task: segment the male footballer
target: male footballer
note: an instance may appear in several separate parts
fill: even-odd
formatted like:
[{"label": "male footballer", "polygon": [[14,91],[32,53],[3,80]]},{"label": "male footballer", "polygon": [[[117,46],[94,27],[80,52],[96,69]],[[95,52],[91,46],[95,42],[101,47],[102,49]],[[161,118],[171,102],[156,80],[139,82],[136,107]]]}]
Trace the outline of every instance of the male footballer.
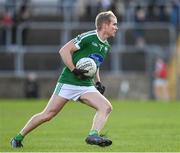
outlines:
[{"label": "male footballer", "polygon": [[[109,115],[112,110],[112,105],[103,95],[105,88],[102,84],[100,79],[99,72],[99,68],[103,62],[108,52],[109,52],[110,46],[107,40],[110,37],[114,37],[118,29],[117,24],[117,19],[112,11],[100,12],[96,17],[95,23],[96,29],[79,35],[75,38],[66,43],[59,51],[59,53],[65,65],[65,66],[58,80],[54,91],[47,105],[42,112],[36,114],[31,118],[17,135],[12,139],[10,143],[12,147],[16,148],[23,147],[22,142],[25,137],[33,130],[42,124],[50,120],[59,113],[66,103],[71,100],[75,101],[79,101],[95,109],[96,111],[89,134],[85,140],[87,144],[96,145],[103,147],[108,146],[112,144],[111,140],[102,136],[99,134],[101,130],[105,124]],[[83,74],[88,72],[86,70],[78,69],[75,66],[78,60],[84,57],[90,57],[96,62],[98,69],[94,78],[89,78]]]}]

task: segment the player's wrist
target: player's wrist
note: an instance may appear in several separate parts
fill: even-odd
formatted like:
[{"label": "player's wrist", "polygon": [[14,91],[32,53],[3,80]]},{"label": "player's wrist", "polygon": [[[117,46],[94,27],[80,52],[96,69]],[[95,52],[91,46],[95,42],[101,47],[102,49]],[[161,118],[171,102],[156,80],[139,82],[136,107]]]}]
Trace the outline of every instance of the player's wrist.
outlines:
[{"label": "player's wrist", "polygon": [[75,65],[74,67],[69,68],[72,73],[76,68]]},{"label": "player's wrist", "polygon": [[99,80],[98,82],[97,80],[96,85],[101,85],[102,84]]},{"label": "player's wrist", "polygon": [[72,73],[74,73],[76,75],[80,74],[79,73],[78,69],[76,68],[75,67],[72,71]]}]

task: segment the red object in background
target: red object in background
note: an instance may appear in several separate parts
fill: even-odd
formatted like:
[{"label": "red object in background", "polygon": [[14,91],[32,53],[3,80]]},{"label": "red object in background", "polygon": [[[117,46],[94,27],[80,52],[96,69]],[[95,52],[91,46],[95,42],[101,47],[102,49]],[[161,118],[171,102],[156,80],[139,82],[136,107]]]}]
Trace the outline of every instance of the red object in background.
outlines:
[{"label": "red object in background", "polygon": [[167,78],[167,67],[165,63],[161,60],[158,60],[156,64],[156,68],[155,72],[156,76],[160,78],[165,79]]},{"label": "red object in background", "polygon": [[1,23],[6,26],[12,25],[13,23],[13,19],[11,15],[7,13],[8,14],[5,14],[2,18]]},{"label": "red object in background", "polygon": [[160,68],[159,77],[163,78],[167,78],[167,71],[166,64],[163,64],[161,70]]}]

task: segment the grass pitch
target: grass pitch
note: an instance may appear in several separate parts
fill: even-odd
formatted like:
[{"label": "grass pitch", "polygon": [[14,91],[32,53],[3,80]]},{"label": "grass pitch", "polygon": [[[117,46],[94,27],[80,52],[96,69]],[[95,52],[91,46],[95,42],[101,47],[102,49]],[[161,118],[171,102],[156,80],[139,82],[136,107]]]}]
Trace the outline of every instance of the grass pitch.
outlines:
[{"label": "grass pitch", "polygon": [[171,102],[167,103],[148,101],[144,102],[134,101],[118,101],[112,100],[112,104],[114,109],[110,116],[108,121],[102,132],[104,133],[114,141],[111,147],[102,148],[95,146],[87,145],[84,141],[89,131],[95,111],[87,106],[80,103],[68,103],[60,113],[52,120],[42,125],[28,135],[23,142],[24,147],[20,149],[15,149],[11,148],[9,141],[24,125],[32,115],[41,111],[45,106],[48,100],[0,100],[0,152],[176,152],[180,151],[180,102]]}]

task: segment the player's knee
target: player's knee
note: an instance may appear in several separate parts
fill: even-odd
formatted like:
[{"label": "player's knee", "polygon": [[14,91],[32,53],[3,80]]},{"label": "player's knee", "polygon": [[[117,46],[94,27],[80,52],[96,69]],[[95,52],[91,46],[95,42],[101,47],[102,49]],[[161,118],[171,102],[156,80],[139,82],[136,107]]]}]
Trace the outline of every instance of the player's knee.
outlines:
[{"label": "player's knee", "polygon": [[113,108],[112,109],[112,105],[108,105],[106,109],[106,113],[108,114],[112,112]]},{"label": "player's knee", "polygon": [[44,121],[50,121],[52,118],[52,116],[48,115],[46,115],[44,119]]},{"label": "player's knee", "polygon": [[101,111],[108,115],[109,114],[110,114],[112,110],[112,106],[111,105],[107,105],[103,107],[102,107]]},{"label": "player's knee", "polygon": [[49,113],[45,113],[43,117],[43,120],[44,122],[49,121],[54,117],[56,113],[52,112],[47,112]]}]

